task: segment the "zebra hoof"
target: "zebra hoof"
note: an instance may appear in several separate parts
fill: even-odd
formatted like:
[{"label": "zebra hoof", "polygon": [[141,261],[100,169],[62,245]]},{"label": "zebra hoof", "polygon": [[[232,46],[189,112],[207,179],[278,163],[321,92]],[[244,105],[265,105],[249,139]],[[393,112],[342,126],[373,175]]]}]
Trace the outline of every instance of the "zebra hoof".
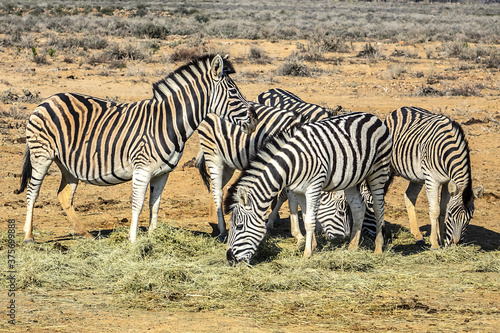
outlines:
[{"label": "zebra hoof", "polygon": [[415,244],[420,246],[424,246],[425,244],[425,240],[423,239],[418,239],[420,240],[416,240]]},{"label": "zebra hoof", "polygon": [[26,244],[34,244],[34,239],[32,238],[30,239],[25,239],[24,242]]}]

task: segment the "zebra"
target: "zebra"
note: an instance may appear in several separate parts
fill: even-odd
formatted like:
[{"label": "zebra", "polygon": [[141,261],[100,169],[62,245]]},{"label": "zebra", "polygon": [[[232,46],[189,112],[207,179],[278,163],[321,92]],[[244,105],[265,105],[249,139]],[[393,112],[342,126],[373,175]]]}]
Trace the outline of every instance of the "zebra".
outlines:
[{"label": "zebra", "polygon": [[352,251],[358,247],[365,208],[357,185],[366,180],[373,197],[373,205],[377,221],[377,233],[375,243],[375,253],[381,253],[383,244],[382,226],[384,219],[384,189],[389,173],[392,139],[386,126],[374,115],[357,112],[328,118],[318,122],[304,124],[269,139],[252,160],[249,166],[229,189],[224,205],[226,213],[232,212],[227,246],[226,259],[231,266],[241,261],[249,262],[266,232],[265,214],[275,196],[285,187],[292,191],[303,208],[306,234],[304,257],[309,258],[316,246],[314,233],[316,216],[322,190],[326,192],[344,190],[349,205],[352,209],[354,222],[349,247]]},{"label": "zebra", "polygon": [[[318,223],[330,240],[339,237],[345,237],[350,234],[350,227],[352,220],[348,205],[343,192],[336,193],[328,192],[323,192],[321,196],[320,205],[318,209]],[[301,98],[289,91],[277,88],[273,88],[262,93],[257,97],[257,101],[261,104],[278,107],[284,109],[305,112],[319,110],[329,110],[318,105],[305,102]],[[272,229],[276,220],[279,220],[279,210],[283,203],[289,198],[291,229],[292,235],[300,241],[303,237],[299,227],[298,212],[297,202],[288,191],[283,191],[278,197],[277,201],[271,205],[272,210],[268,217],[267,228]],[[371,204],[372,200],[371,195],[365,183],[361,183],[360,192],[367,207],[362,229],[364,234],[372,238],[375,236],[376,228],[376,221],[373,209]],[[331,111],[334,116],[343,108],[338,105]]]},{"label": "zebra", "polygon": [[32,231],[33,208],[43,180],[52,162],[56,162],[62,173],[58,198],[70,222],[73,222],[77,235],[92,237],[78,220],[73,207],[73,197],[79,181],[101,186],[114,185],[132,180],[132,219],[129,238],[132,243],[136,240],[139,215],[142,209],[147,186],[150,185],[150,216],[149,233],[156,227],[161,194],[170,173],[177,165],[182,155],[185,143],[209,112],[241,126],[244,131],[251,132],[256,126],[255,113],[229,76],[235,70],[229,60],[218,55],[204,55],[177,69],[161,80],[153,84],[154,98],[132,103],[117,103],[76,93],[59,93],[42,102],[30,117],[26,129],[27,147],[25,155],[20,188],[15,193],[22,193],[27,187],[27,211],[25,228],[25,242],[34,242]]},{"label": "zebra", "polygon": [[[217,117],[209,116],[200,124],[198,131],[201,148],[195,163],[208,190],[210,191],[210,179],[213,197],[217,212],[219,238],[222,242],[227,236],[227,233],[222,206],[223,202],[223,188],[231,178],[235,170],[242,170],[248,166],[250,156],[254,155],[260,146],[266,138],[294,125],[306,121],[317,121],[331,116],[330,112],[321,107],[309,108],[308,112],[302,112],[298,113],[292,110],[284,110],[255,103],[251,103],[259,120],[254,132],[250,134],[241,131],[239,127]],[[208,168],[210,175],[206,173]]]},{"label": "zebra", "polygon": [[[432,249],[438,248],[443,242],[445,246],[460,243],[463,239],[467,227],[474,211],[474,198],[480,196],[483,190],[481,186],[473,190],[472,186],[471,167],[468,144],[461,126],[444,115],[433,114],[427,110],[417,107],[401,107],[388,115],[385,122],[390,131],[394,141],[393,151],[391,161],[391,169],[410,182],[404,196],[410,224],[410,228],[418,243],[424,242],[416,221],[415,204],[419,193],[425,184],[429,206],[429,213],[431,224],[431,231],[430,240]],[[438,196],[442,186],[440,203]]]}]

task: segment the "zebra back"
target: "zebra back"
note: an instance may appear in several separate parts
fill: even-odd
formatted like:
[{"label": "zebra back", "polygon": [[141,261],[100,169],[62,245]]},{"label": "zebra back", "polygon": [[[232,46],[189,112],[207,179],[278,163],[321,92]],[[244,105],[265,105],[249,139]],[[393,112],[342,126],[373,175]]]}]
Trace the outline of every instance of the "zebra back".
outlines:
[{"label": "zebra back", "polygon": [[286,90],[277,88],[273,88],[261,93],[257,98],[257,102],[261,104],[278,107],[279,108],[298,112],[309,118],[308,121],[311,122],[318,121],[333,116],[337,115],[341,108],[339,105],[334,109],[325,108],[315,104],[305,102],[298,96]]}]

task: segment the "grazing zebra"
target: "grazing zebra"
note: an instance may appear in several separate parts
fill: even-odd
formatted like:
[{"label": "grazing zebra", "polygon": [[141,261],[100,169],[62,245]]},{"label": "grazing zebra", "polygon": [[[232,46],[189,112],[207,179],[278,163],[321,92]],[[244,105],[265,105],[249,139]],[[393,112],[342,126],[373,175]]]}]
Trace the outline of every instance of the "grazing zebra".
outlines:
[{"label": "grazing zebra", "polygon": [[185,143],[208,113],[213,113],[241,126],[245,131],[252,131],[255,127],[254,113],[229,76],[234,70],[230,62],[218,55],[206,55],[184,65],[153,85],[154,98],[140,102],[120,104],[80,94],[62,93],[52,96],[40,104],[31,116],[26,129],[27,145],[19,194],[27,187],[27,211],[25,229],[25,242],[33,242],[32,228],[33,210],[43,179],[54,160],[62,172],[62,177],[58,193],[58,198],[70,221],[74,223],[77,234],[92,237],[79,222],[73,208],[73,198],[79,180],[95,185],[105,186],[117,184],[132,180],[133,187],[130,241],[135,242],[139,215],[142,209],[147,186],[150,185],[150,232],[156,227],[161,194],[170,172],[175,168],[181,157]]},{"label": "grazing zebra", "polygon": [[[352,214],[348,205],[346,197],[342,190],[337,192],[326,192],[322,193],[321,198],[320,205],[318,209],[318,221],[322,228],[328,239],[344,238],[350,235],[352,222]],[[362,234],[370,238],[374,239],[376,235],[376,219],[373,207],[373,199],[365,181],[360,186],[360,192],[364,203],[366,207],[362,228]],[[383,226],[385,228],[385,221]]]},{"label": "grazing zebra", "polygon": [[392,141],[388,129],[376,116],[364,113],[352,113],[333,117],[317,122],[305,124],[272,138],[261,148],[248,167],[231,187],[225,201],[226,212],[232,211],[227,248],[227,263],[234,265],[242,260],[248,262],[266,233],[266,212],[275,196],[285,187],[294,192],[303,210],[306,237],[304,257],[310,257],[316,245],[314,234],[316,217],[322,190],[326,192],[344,190],[349,205],[352,209],[354,222],[349,249],[356,249],[359,243],[365,208],[357,185],[365,179],[373,196],[373,205],[377,221],[377,231],[375,253],[381,253],[383,244],[382,226],[384,219],[384,187],[388,177],[391,153]]},{"label": "grazing zebra", "polygon": [[[311,111],[298,113],[291,110],[283,110],[273,107],[252,103],[254,109],[259,120],[254,132],[250,134],[245,133],[238,127],[218,117],[209,116],[200,124],[198,131],[201,147],[196,161],[196,165],[206,186],[210,190],[210,178],[212,182],[212,192],[217,212],[219,235],[219,239],[224,240],[227,235],[222,206],[223,202],[223,188],[231,178],[235,170],[242,170],[248,166],[250,156],[255,155],[259,147],[267,137],[274,135],[284,129],[289,128],[293,125],[301,123],[305,120],[310,121],[316,121],[331,116],[331,113],[320,107]],[[208,168],[210,175],[206,173]]]},{"label": "grazing zebra", "polygon": [[[463,239],[465,232],[474,211],[474,197],[482,193],[482,185],[476,190],[472,189],[471,167],[468,144],[463,131],[459,124],[442,115],[437,115],[421,108],[413,107],[402,107],[388,115],[385,122],[390,131],[394,141],[391,166],[397,173],[410,182],[405,194],[405,201],[409,218],[411,231],[418,242],[422,242],[423,238],[417,225],[415,209],[416,198],[425,184],[429,205],[429,212],[431,223],[431,232],[430,239],[432,249],[438,248],[444,241],[444,245],[457,244]],[[438,201],[439,190],[442,185],[441,196],[441,202]]]},{"label": "grazing zebra", "polygon": [[[324,192],[321,196],[320,205],[318,209],[318,221],[328,238],[343,237],[350,235],[350,225],[352,221],[348,205],[342,192],[338,193]],[[274,88],[262,93],[257,97],[257,101],[261,104],[278,107],[283,109],[292,110],[303,112],[319,110],[329,110],[318,105],[305,102],[298,96],[288,91],[278,88]],[[376,227],[376,222],[373,209],[370,204],[371,200],[371,195],[364,182],[360,189],[363,199],[366,205],[366,213],[363,224],[362,232],[370,237],[375,237]],[[290,209],[291,231],[292,235],[299,240],[303,238],[299,226],[297,202],[294,198],[290,197],[289,204]],[[272,229],[275,221],[279,219],[279,210],[282,205],[288,198],[289,191],[285,191],[280,194],[276,203],[272,205],[272,211],[268,217],[267,228]],[[337,114],[343,107],[338,106],[333,110],[333,114]]]}]

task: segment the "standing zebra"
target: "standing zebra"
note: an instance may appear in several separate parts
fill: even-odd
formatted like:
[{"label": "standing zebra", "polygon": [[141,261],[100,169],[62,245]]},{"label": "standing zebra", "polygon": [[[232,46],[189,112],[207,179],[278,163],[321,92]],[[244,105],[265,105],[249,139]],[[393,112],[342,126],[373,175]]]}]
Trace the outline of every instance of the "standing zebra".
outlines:
[{"label": "standing zebra", "polygon": [[255,126],[254,114],[235,84],[228,75],[235,72],[229,61],[218,55],[206,55],[184,65],[153,85],[154,98],[140,102],[119,104],[81,94],[63,93],[52,96],[40,104],[31,116],[26,129],[27,145],[19,194],[27,187],[27,211],[25,228],[25,242],[33,242],[32,228],[33,210],[43,179],[54,160],[62,172],[62,177],[58,193],[58,198],[70,221],[74,223],[77,234],[92,237],[79,222],[73,208],[73,198],[79,180],[95,185],[105,186],[117,184],[132,180],[133,188],[130,239],[133,243],[136,239],[139,215],[142,209],[148,184],[150,185],[150,233],[156,226],[161,194],[169,175],[181,158],[185,143],[208,113],[213,113],[241,126],[247,131],[252,131]]},{"label": "standing zebra", "polygon": [[[210,190],[210,178],[212,182],[212,192],[217,212],[219,235],[219,239],[224,240],[227,235],[222,206],[223,202],[223,188],[231,178],[235,170],[242,170],[247,167],[251,156],[255,155],[259,147],[267,138],[304,121],[316,121],[332,115],[320,107],[305,113],[299,113],[289,110],[284,110],[255,103],[253,107],[259,120],[254,132],[250,134],[246,133],[236,126],[218,117],[209,116],[200,124],[198,131],[201,147],[196,161],[196,165],[206,186]],[[210,175],[206,173],[208,168]]]},{"label": "standing zebra", "polygon": [[[328,238],[343,237],[350,235],[350,226],[352,222],[352,218],[344,193],[323,192],[318,210],[318,222]],[[328,111],[328,109],[312,104],[306,102],[296,95],[286,90],[274,88],[260,94],[257,98],[257,101],[262,104],[300,112],[314,111],[319,109]],[[279,220],[279,209],[289,196],[289,200],[291,227],[292,235],[300,241],[303,237],[299,227],[297,200],[287,191],[283,191],[280,195],[269,216],[267,224],[267,229],[272,229],[275,220]],[[360,188],[361,194],[366,205],[366,211],[362,229],[363,233],[371,237],[375,237],[376,229],[376,221],[371,202],[372,202],[371,194],[364,182]],[[334,114],[341,110],[342,106],[337,106],[333,111]]]},{"label": "standing zebra", "polygon": [[[390,131],[394,141],[391,166],[395,171],[410,182],[405,194],[405,201],[409,218],[411,231],[418,242],[422,242],[423,238],[416,221],[415,204],[419,193],[424,185],[427,193],[431,226],[430,242],[433,249],[438,248],[443,241],[446,246],[453,244],[458,244],[463,238],[467,227],[474,211],[474,197],[482,193],[482,185],[477,190],[477,194],[472,188],[471,166],[468,145],[463,131],[459,124],[442,115],[437,115],[421,108],[413,107],[402,107],[389,114],[385,122]],[[441,202],[439,202],[439,190],[442,185],[441,196]]]},{"label": "standing zebra", "polygon": [[285,187],[294,192],[303,210],[306,232],[304,257],[310,257],[316,245],[314,234],[316,217],[322,190],[326,192],[344,190],[353,214],[354,222],[349,249],[356,249],[359,243],[365,208],[357,185],[365,179],[373,195],[373,205],[377,220],[377,231],[375,253],[381,253],[383,244],[382,226],[384,219],[384,187],[388,177],[392,143],[388,129],[376,116],[363,113],[350,113],[303,125],[272,138],[263,146],[245,171],[230,189],[225,202],[226,211],[232,211],[227,248],[227,261],[233,265],[243,260],[248,262],[266,233],[265,214],[275,196]]}]

